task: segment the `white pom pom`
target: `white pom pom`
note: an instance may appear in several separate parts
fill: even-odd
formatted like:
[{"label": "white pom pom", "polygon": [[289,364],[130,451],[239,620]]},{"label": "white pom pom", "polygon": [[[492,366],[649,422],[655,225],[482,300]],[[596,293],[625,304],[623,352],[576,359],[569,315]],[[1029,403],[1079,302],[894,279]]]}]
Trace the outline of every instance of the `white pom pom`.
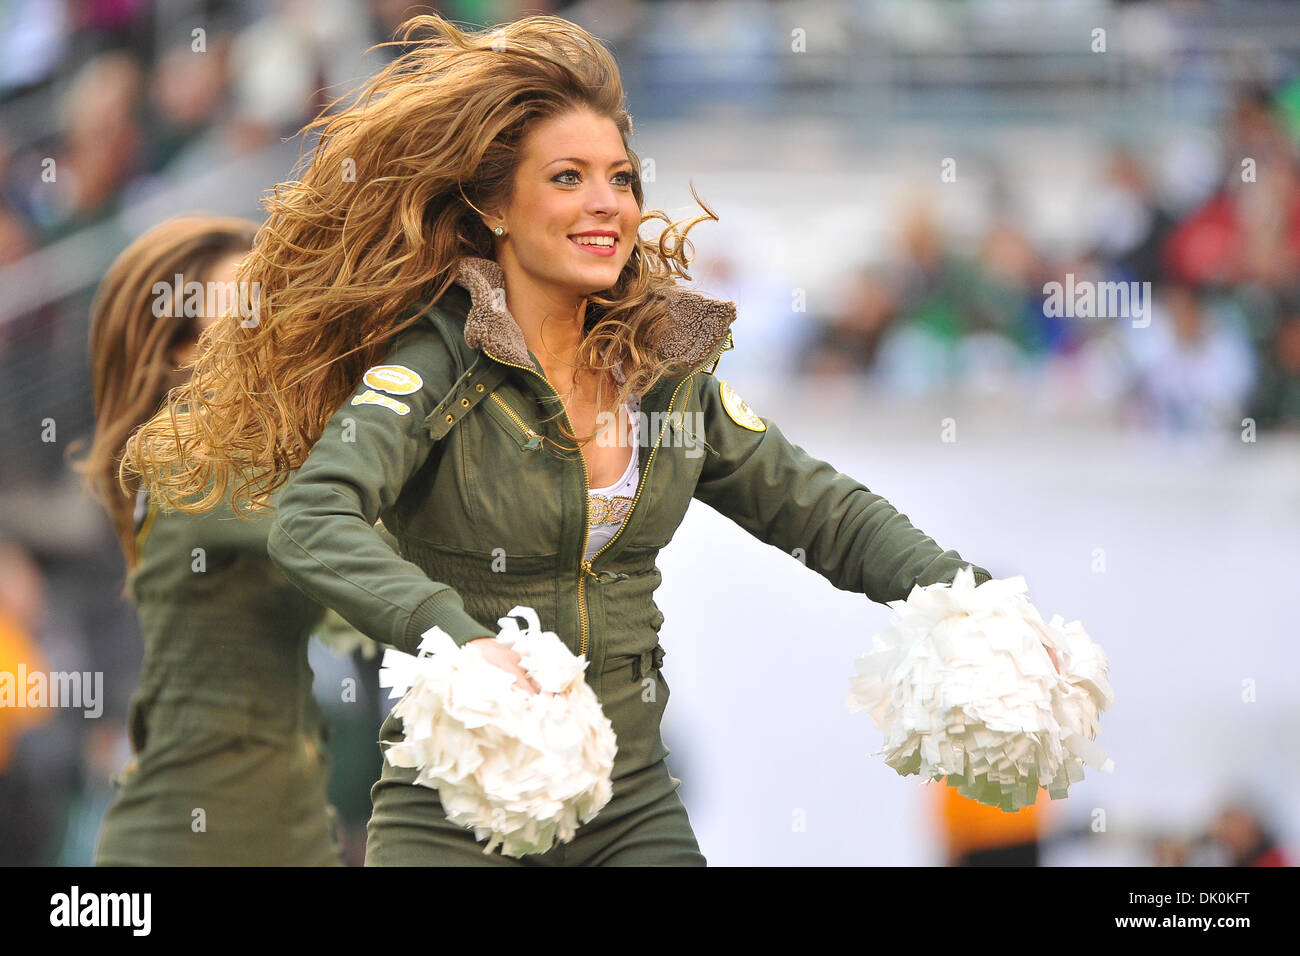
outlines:
[{"label": "white pom pom", "polygon": [[[872,636],[872,651],[858,658],[847,701],[850,711],[866,709],[887,739],[881,754],[900,775],[919,773],[936,780],[945,776],[965,797],[1010,811],[1035,803],[1040,785],[1055,799],[1066,797],[1069,785],[1083,779],[1083,762],[1111,773],[1114,764],[1095,740],[1100,712],[1115,702],[1107,677],[1108,659],[1076,620],[1066,625],[1058,614],[1047,625],[1027,598],[1024,577],[994,579],[976,588],[972,569],[964,567],[951,582],[914,588],[906,600],[888,604],[898,614],[891,627]],[[1060,664],[1059,674],[1046,653],[1049,646]]]},{"label": "white pom pom", "polygon": [[[617,748],[614,730],[584,676],[588,660],[573,655],[553,632],[542,631],[536,611],[518,605],[497,622],[502,628],[496,639],[519,652],[522,667],[542,690],[535,695],[517,687],[514,674],[486,660],[474,645],[459,647],[437,626],[424,633],[417,657],[387,649],[380,673],[380,686],[391,687],[390,697],[402,697],[392,712],[403,720],[404,740],[388,743],[384,754],[391,765],[419,769],[415,783],[436,788],[449,821],[474,829],[476,839],[486,840],[485,854],[500,846],[503,855],[514,857],[543,852],[572,839],[578,826],[592,819],[612,796],[611,775]],[[521,630],[514,616],[525,616],[529,626]]]}]

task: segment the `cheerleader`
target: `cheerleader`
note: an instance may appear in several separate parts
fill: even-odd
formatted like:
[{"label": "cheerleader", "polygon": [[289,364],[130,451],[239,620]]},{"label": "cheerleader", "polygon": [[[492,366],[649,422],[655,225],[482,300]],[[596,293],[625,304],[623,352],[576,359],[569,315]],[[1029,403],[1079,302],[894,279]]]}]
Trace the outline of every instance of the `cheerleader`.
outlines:
[{"label": "cheerleader", "polygon": [[285,579],[265,554],[270,519],[242,520],[224,505],[201,515],[163,511],[136,480],[119,485],[119,462],[127,437],[162,405],[169,390],[185,381],[203,331],[215,323],[241,321],[238,310],[219,318],[223,300],[232,305],[235,268],[251,247],[257,224],[233,217],[193,216],[174,218],[150,230],[128,247],[111,266],[93,300],[90,351],[96,427],[93,443],[78,468],[109,514],[128,566],[126,590],[138,610],[145,647],[142,675],[129,709],[130,762],[117,780],[119,790],[104,819],[96,853],[96,865],[342,865],[326,790],[328,775],[322,720],[313,695],[306,643],[324,610]]},{"label": "cheerleader", "polygon": [[[713,373],[732,339],[735,305],[687,289],[686,232],[713,212],[683,225],[646,209],[617,64],[593,36],[563,19],[541,16],[478,32],[463,32],[437,16],[408,21],[401,55],[360,92],[307,127],[321,136],[302,179],[278,187],[241,278],[260,283],[262,323],[213,342],[174,405],[144,426],[127,449],[127,465],[174,505],[201,512],[237,481],[262,497],[284,487],[267,550],[292,581],[371,638],[412,654],[435,626],[460,647],[474,645],[530,692],[538,689],[494,626],[516,606],[536,609],[541,625],[588,662],[585,674],[617,736],[612,799],[566,843],[517,859],[483,851],[472,830],[449,822],[437,789],[415,784],[416,770],[387,763],[372,793],[366,864],[704,865],[659,727],[669,694],[658,635],[663,619],[652,597],[661,577],[655,563],[695,497],[843,588],[882,602],[904,598],[914,585],[948,581],[969,564],[918,530],[881,496],[795,445]],[[403,739],[402,719],[391,715],[380,732],[386,745]],[[666,224],[656,239],[642,236],[639,227],[657,218]],[[718,599],[756,599],[730,588],[722,574]],[[380,516],[397,543],[391,548],[372,529]]]}]

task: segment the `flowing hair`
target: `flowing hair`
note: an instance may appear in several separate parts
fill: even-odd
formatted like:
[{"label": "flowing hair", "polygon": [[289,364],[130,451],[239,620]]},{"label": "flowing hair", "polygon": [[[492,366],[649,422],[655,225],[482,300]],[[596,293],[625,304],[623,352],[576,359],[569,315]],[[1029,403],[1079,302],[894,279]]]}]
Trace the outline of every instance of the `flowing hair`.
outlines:
[{"label": "flowing hair", "polygon": [[[119,485],[119,465],[128,436],[159,410],[170,390],[185,382],[190,364],[175,365],[175,350],[198,342],[201,328],[193,300],[182,302],[174,296],[175,277],[182,276],[182,284],[206,282],[215,263],[229,255],[249,252],[257,229],[256,222],[237,218],[198,214],[173,218],[154,227],[130,244],[109,267],[92,300],[89,354],[95,418],[95,434],[83,459],[71,463],[87,490],[106,508],[129,569],[137,564],[133,513],[138,481]],[[78,439],[69,453],[79,452],[86,442]]]},{"label": "flowing hair", "polygon": [[[303,462],[327,423],[367,369],[381,360],[393,338],[420,319],[407,311],[416,301],[437,302],[453,282],[462,257],[494,258],[493,238],[478,209],[509,204],[524,140],[535,123],[582,108],[614,121],[626,148],[632,129],[616,61],[588,31],[559,17],[535,16],[481,31],[463,31],[439,16],[418,16],[398,28],[400,55],[355,93],[336,100],[302,131],[320,134],[301,179],[277,185],[265,200],[269,213],[237,278],[255,296],[255,323],[222,322],[205,332],[194,374],[128,442],[121,476],[140,475],[164,507],[202,513],[230,496],[237,513],[267,511],[269,498]],[[641,224],[657,218],[666,224],[656,240],[637,236],[630,258],[612,288],[588,297],[576,368],[601,374],[597,406],[613,409],[665,377],[687,371],[683,363],[661,360],[656,347],[669,325],[667,301],[690,266],[686,234],[697,222],[719,218],[696,196],[706,213],[681,226],[660,210],[645,211],[640,158],[628,148]],[[625,378],[611,403],[603,401],[604,372],[621,362]]]}]

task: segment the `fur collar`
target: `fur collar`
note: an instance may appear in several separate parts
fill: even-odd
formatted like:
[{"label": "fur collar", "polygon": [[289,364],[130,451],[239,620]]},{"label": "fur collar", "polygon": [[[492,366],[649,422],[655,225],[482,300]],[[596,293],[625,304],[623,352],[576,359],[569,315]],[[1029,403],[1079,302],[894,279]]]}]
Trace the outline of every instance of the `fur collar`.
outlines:
[{"label": "fur collar", "polygon": [[[455,282],[469,292],[471,305],[464,327],[464,338],[471,348],[488,350],[497,358],[528,367],[533,367],[522,330],[505,306],[503,269],[494,260],[468,255],[460,260]],[[659,350],[661,357],[694,365],[704,361],[717,349],[729,332],[729,327],[736,317],[735,303],[712,298],[684,287],[668,295],[667,310],[674,320],[661,339]]]}]

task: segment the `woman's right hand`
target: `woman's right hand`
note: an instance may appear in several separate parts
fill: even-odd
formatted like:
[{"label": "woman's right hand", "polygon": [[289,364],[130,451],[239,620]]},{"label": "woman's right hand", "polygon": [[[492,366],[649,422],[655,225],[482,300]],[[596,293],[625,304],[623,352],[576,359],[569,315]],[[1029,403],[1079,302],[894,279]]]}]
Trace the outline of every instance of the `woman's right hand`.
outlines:
[{"label": "woman's right hand", "polygon": [[494,638],[484,637],[468,642],[468,646],[475,646],[487,661],[517,676],[515,685],[533,694],[539,693],[540,688],[520,665],[520,654]]}]

